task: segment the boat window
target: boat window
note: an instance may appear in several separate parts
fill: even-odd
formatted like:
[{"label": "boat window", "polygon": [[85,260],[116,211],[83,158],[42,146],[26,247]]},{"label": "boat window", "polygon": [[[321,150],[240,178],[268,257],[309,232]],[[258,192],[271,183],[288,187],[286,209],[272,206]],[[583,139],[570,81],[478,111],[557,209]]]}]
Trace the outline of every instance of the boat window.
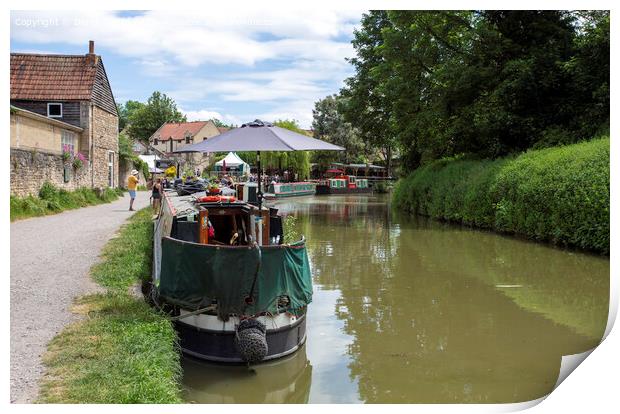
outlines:
[{"label": "boat window", "polygon": [[209,244],[240,245],[248,245],[249,216],[241,212],[219,209],[209,209],[209,219],[214,229],[214,236],[209,239]]}]

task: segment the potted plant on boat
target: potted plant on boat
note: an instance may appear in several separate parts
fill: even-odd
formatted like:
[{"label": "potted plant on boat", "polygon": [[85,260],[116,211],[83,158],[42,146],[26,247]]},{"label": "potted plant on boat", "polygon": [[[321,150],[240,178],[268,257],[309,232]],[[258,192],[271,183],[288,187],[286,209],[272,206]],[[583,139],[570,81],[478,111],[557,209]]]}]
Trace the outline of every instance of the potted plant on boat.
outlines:
[{"label": "potted plant on boat", "polygon": [[210,184],[207,189],[208,194],[211,195],[217,195],[221,194],[221,191],[219,187],[215,184]]}]

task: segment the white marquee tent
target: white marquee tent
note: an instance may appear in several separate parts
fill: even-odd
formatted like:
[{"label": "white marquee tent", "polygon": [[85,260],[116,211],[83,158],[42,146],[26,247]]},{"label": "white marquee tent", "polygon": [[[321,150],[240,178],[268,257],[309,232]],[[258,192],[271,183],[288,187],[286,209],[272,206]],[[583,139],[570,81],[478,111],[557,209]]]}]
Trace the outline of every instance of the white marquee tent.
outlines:
[{"label": "white marquee tent", "polygon": [[238,171],[242,173],[248,173],[250,170],[250,166],[244,161],[234,152],[229,152],[225,158],[215,163],[216,170],[220,171],[223,170],[225,164],[227,170],[233,168]]}]

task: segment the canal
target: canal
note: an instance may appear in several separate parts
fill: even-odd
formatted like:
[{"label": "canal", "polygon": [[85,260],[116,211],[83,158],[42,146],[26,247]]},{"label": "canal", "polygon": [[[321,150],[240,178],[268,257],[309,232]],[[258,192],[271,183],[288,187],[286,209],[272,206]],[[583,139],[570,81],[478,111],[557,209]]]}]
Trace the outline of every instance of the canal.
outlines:
[{"label": "canal", "polygon": [[551,391],[558,377],[562,355],[581,353],[598,344],[606,326],[609,296],[609,259],[406,215],[391,210],[387,196],[327,196],[292,199],[275,203],[282,213],[295,215],[297,232],[306,236],[314,283],[313,303],[309,306],[307,343],[299,352],[283,360],[248,368],[205,363],[187,358],[183,360],[185,397],[188,402],[207,403],[488,403],[519,402],[538,398]]}]

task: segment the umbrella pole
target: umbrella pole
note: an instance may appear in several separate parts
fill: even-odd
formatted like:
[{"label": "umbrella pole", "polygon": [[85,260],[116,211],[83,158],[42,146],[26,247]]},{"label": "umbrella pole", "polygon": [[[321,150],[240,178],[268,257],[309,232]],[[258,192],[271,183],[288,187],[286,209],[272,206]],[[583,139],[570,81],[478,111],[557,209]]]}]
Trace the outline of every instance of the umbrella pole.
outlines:
[{"label": "umbrella pole", "polygon": [[257,169],[258,167],[257,179],[258,183],[257,184],[257,195],[259,211],[262,209],[262,192],[261,187],[262,183],[261,170],[260,155],[260,151],[257,151]]}]

